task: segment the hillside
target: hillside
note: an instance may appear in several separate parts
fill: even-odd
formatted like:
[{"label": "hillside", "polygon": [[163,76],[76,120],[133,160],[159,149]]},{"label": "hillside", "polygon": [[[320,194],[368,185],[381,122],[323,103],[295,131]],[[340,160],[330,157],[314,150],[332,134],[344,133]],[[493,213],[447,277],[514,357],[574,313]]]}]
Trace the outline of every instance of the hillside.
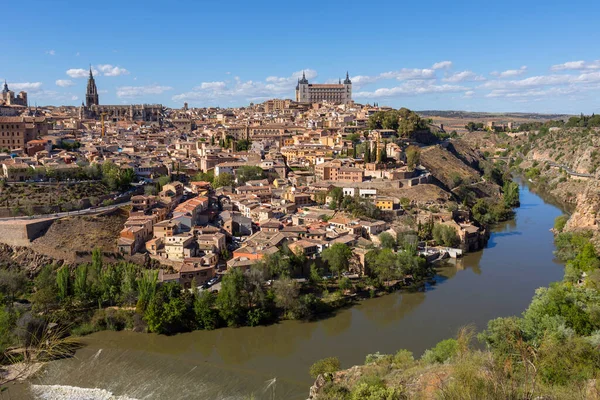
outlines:
[{"label": "hillside", "polygon": [[32,242],[31,249],[36,252],[72,264],[89,261],[92,250],[98,246],[105,254],[116,253],[116,241],[127,217],[126,212],[120,209],[118,211],[109,215],[93,216],[76,216],[59,219],[52,224],[45,234]]},{"label": "hillside", "polygon": [[453,189],[461,183],[474,183],[481,180],[481,173],[476,169],[459,158],[456,154],[464,155],[466,159],[471,161],[470,164],[477,164],[478,160],[474,158],[472,153],[460,153],[457,151],[450,151],[449,149],[456,149],[450,144],[446,149],[440,145],[435,145],[422,150],[420,158],[421,164],[430,171],[433,177],[446,189]]}]

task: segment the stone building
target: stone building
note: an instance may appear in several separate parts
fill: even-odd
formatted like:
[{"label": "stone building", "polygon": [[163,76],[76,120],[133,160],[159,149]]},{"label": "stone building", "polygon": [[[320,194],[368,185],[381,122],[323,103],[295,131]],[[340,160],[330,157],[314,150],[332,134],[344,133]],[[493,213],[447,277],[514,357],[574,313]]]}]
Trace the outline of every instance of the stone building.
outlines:
[{"label": "stone building", "polygon": [[352,102],[352,84],[347,72],[346,78],[343,82],[340,80],[338,84],[310,84],[303,73],[302,79],[299,79],[296,88],[296,101],[304,103],[315,103],[325,101],[332,103],[345,104]]},{"label": "stone building", "polygon": [[48,123],[44,117],[0,117],[0,148],[4,148],[10,150],[25,149],[27,143],[37,138],[48,134]]},{"label": "stone building", "polygon": [[5,80],[2,92],[0,94],[0,105],[5,106],[15,106],[13,105],[22,106],[27,106],[27,92],[22,91],[17,95],[12,91],[8,87],[7,83]]},{"label": "stone building", "polygon": [[90,69],[86,93],[86,98],[85,105],[82,103],[79,113],[80,119],[99,119],[103,113],[106,121],[114,122],[121,121],[133,121],[156,122],[162,122],[164,110],[163,106],[159,104],[123,105],[100,105],[97,87],[95,81],[91,68]]}]

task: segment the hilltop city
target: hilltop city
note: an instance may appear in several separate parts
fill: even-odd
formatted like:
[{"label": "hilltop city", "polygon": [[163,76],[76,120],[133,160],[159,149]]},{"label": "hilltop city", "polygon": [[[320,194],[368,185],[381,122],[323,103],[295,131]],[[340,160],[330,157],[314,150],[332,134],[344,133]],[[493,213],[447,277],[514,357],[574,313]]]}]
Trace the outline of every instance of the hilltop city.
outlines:
[{"label": "hilltop city", "polygon": [[[274,99],[240,108],[190,108],[186,102],[181,109],[167,108],[159,104],[103,105],[91,67],[84,102],[80,107],[28,107],[27,93],[14,94],[5,81],[0,106],[0,142],[3,177],[5,183],[66,184],[76,193],[80,185],[95,185],[92,195],[75,194],[73,199],[59,197],[36,203],[5,193],[3,199],[7,215],[58,218],[60,212],[96,213],[117,208],[128,210],[128,216],[114,242],[114,251],[124,256],[145,255],[161,265],[159,281],[176,281],[186,287],[217,282],[220,273],[232,268],[247,269],[285,246],[295,253],[314,260],[326,249],[339,242],[350,247],[357,261],[350,272],[358,276],[365,274],[365,255],[374,244],[380,245],[382,234],[392,238],[427,227],[431,236],[434,225],[442,225],[446,233],[439,247],[418,250],[428,261],[481,249],[487,238],[486,226],[473,220],[469,208],[455,201],[453,191],[463,183],[490,186],[473,165],[464,164],[461,153],[469,151],[447,140],[455,134],[409,110],[353,102],[350,75],[336,84],[310,84],[303,73],[295,88],[295,99]],[[513,130],[513,123],[498,125],[487,123],[487,129]]]}]

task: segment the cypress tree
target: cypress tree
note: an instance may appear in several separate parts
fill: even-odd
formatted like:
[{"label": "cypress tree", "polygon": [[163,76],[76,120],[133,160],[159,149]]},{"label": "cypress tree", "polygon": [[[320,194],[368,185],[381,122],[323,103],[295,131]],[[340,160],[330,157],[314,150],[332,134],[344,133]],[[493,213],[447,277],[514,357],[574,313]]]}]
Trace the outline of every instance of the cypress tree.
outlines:
[{"label": "cypress tree", "polygon": [[371,155],[372,162],[377,162],[379,161],[378,156],[378,142],[376,142],[374,147],[372,157]]}]

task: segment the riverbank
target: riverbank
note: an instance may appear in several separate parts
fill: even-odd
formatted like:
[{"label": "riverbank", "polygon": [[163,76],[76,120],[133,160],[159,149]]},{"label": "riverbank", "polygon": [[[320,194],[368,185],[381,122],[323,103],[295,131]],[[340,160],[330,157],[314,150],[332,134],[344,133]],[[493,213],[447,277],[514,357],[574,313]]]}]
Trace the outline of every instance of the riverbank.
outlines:
[{"label": "riverbank", "polygon": [[[338,357],[343,368],[364,363],[366,354],[388,354],[396,352],[398,348],[407,348],[418,356],[444,338],[452,337],[461,326],[473,324],[481,331],[492,318],[520,314],[528,305],[536,289],[563,278],[563,265],[553,257],[553,237],[549,230],[560,211],[523,187],[521,193],[522,208],[516,209],[516,218],[493,227],[487,248],[480,252],[466,254],[462,259],[454,260],[437,268],[436,284],[418,292],[398,292],[372,299],[366,299],[351,307],[340,310],[331,317],[307,322],[287,320],[270,326],[226,328],[209,331],[197,331],[170,336],[108,331],[98,332],[83,338],[85,346],[77,351],[76,357],[50,363],[33,383],[43,385],[58,385],[106,389],[117,395],[153,399],[172,397],[172,387],[178,387],[178,398],[240,398],[271,399],[271,393],[263,390],[276,377],[275,398],[306,400],[308,387],[315,381],[308,374],[309,367],[317,360],[329,356]],[[134,380],[125,377],[118,371],[137,371]],[[18,387],[9,387],[9,392],[18,391]]]},{"label": "riverbank", "polygon": [[537,290],[534,298],[522,317],[497,318],[489,322],[486,329],[476,337],[486,345],[485,351],[475,344],[475,329],[471,327],[460,328],[456,338],[443,340],[416,360],[411,352],[404,349],[389,355],[377,353],[366,356],[365,364],[340,371],[337,359],[327,359],[313,365],[310,372],[317,378],[310,390],[309,398],[317,400],[338,400],[370,397],[394,399],[415,398],[527,398],[570,399],[575,398],[600,399],[600,381],[596,379],[600,371],[600,358],[598,354],[600,321],[596,314],[600,298],[600,260],[590,241],[591,233],[561,233],[556,236],[557,256],[568,265],[563,280],[559,283]]}]

